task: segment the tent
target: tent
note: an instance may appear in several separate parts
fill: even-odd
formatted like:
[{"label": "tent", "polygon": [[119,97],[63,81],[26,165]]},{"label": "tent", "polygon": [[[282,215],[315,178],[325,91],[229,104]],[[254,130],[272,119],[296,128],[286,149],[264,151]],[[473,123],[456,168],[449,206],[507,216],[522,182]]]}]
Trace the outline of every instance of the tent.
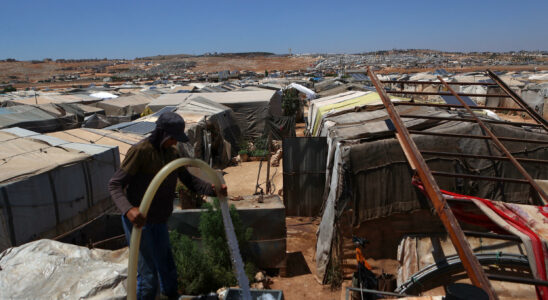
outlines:
[{"label": "tent", "polygon": [[90,104],[101,100],[97,98],[83,94],[70,94],[48,93],[39,93],[35,96],[33,96],[22,98],[18,98],[10,100],[18,104],[31,105],[52,104],[75,103],[83,103]]},{"label": "tent", "polygon": [[187,156],[192,157],[199,158],[216,166],[223,167],[229,164],[231,158],[236,155],[239,148],[239,144],[242,138],[240,128],[237,124],[234,114],[231,109],[223,105],[201,97],[193,97],[192,99],[188,99],[176,106],[167,106],[152,114],[130,122],[121,123],[113,126],[106,127],[107,130],[114,130],[127,133],[132,133],[144,136],[153,131],[156,127],[155,123],[158,117],[165,111],[172,111],[180,115],[184,118],[186,124],[185,131],[191,141],[182,145],[183,151]]},{"label": "tent", "polygon": [[114,131],[101,129],[83,128],[70,129],[70,130],[47,133],[46,135],[58,138],[68,142],[96,144],[117,147],[120,155],[120,163],[125,157],[127,152],[131,146],[139,142],[144,137],[141,135]]},{"label": "tent", "polygon": [[106,116],[128,116],[133,119],[138,118],[145,108],[154,98],[148,95],[144,94],[133,94],[135,95],[123,96],[112,99],[105,100],[97,103],[97,107],[104,109]]},{"label": "tent", "polygon": [[[384,108],[378,110],[351,112],[324,118],[321,134],[327,137],[328,149],[324,203],[316,248],[317,276],[323,281],[331,258],[332,242],[337,239],[336,223],[342,215],[351,211],[350,217],[353,226],[381,218],[387,218],[399,213],[407,214],[420,209],[430,209],[430,204],[416,189],[411,183],[413,172],[410,168],[399,143],[394,137],[393,129]],[[481,183],[471,180],[439,177],[437,181],[441,188],[479,197],[525,204],[530,204],[534,201],[528,186],[515,183],[507,183],[502,187],[494,182]],[[494,161],[480,159],[452,158],[432,155],[425,158],[433,170],[452,173],[463,173],[494,177],[498,174],[519,178],[517,171],[509,161]],[[462,116],[455,112],[431,108],[397,106],[401,114],[429,115],[454,118],[455,121],[439,121],[403,118],[406,127],[415,130],[424,130],[444,133],[481,135],[481,130],[477,124],[457,121]],[[446,138],[421,135],[412,135],[419,149],[442,152],[458,152],[474,154],[489,153],[496,156],[503,156],[499,151],[488,143],[478,140]],[[548,145],[513,143],[506,146],[514,156],[542,159],[548,158]],[[500,136],[515,137],[548,141],[548,136],[519,127],[496,124],[490,124],[489,127]],[[535,178],[544,179],[548,178],[548,169],[532,164],[526,164],[525,169]]]},{"label": "tent", "polygon": [[0,129],[0,159],[2,163],[0,174],[0,238],[0,251],[42,237],[54,237],[71,230],[99,215],[112,205],[107,187],[108,181],[119,165],[118,147],[84,143],[73,143],[20,128]]},{"label": "tent", "polygon": [[0,128],[20,127],[42,133],[68,129],[77,127],[79,125],[78,118],[75,114],[68,112],[53,104],[45,104],[37,106],[23,105],[17,105],[0,108]]},{"label": "tent", "polygon": [[[378,94],[375,92],[350,91],[332,96],[321,98],[311,101],[308,113],[308,125],[307,129],[313,136],[319,136],[322,130],[324,124],[322,120],[329,116],[346,113],[358,109],[372,109],[376,107],[382,106],[382,102]],[[392,100],[401,101],[405,101],[406,99],[395,97],[391,97]]]},{"label": "tent", "polygon": [[265,123],[269,115],[281,115],[281,112],[274,112],[270,110],[271,105],[271,101],[281,101],[275,95],[275,91],[271,90],[265,90],[261,91],[244,91],[209,93],[177,94],[165,94],[152,101],[148,106],[153,111],[157,111],[166,106],[177,106],[197,98],[205,99],[211,102],[221,104],[232,109],[236,121],[245,139],[253,139],[259,137],[264,134],[265,128]]}]

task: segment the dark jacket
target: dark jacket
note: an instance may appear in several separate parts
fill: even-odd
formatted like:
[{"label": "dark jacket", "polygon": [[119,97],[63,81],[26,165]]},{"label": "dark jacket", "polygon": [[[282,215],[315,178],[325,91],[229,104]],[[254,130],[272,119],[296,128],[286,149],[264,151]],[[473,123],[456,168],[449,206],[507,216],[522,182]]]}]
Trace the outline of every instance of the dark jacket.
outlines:
[{"label": "dark jacket", "polygon": [[[168,137],[160,130],[155,130],[149,138],[144,139],[130,148],[119,170],[115,172],[109,183],[109,190],[112,198],[121,213],[125,215],[130,208],[139,206],[146,190],[154,177],[161,169],[163,166],[180,157],[175,147],[165,149],[160,145]],[[165,223],[173,211],[173,202],[175,198],[175,191],[177,182],[177,178],[189,189],[197,193],[212,196],[216,194],[209,183],[205,182],[194,176],[189,173],[186,168],[182,167],[168,176],[160,186],[152,202],[147,215],[147,223]]]}]

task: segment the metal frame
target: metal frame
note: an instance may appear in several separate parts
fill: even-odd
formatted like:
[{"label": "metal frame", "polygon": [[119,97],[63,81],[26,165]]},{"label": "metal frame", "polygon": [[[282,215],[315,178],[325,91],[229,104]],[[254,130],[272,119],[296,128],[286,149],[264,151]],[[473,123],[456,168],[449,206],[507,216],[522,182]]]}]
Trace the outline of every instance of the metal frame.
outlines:
[{"label": "metal frame", "polygon": [[457,220],[446,201],[434,177],[424,159],[410,135],[393,103],[388,96],[384,87],[370,67],[368,69],[368,74],[380,97],[395,127],[398,134],[398,139],[410,163],[416,170],[425,188],[427,194],[447,231],[452,242],[463,263],[463,265],[470,279],[474,285],[483,289],[488,295],[490,299],[498,299],[479,262],[472,251]]},{"label": "metal frame", "polygon": [[[413,290],[416,285],[452,271],[460,269],[460,267],[464,265],[461,259],[456,255],[446,257],[444,260],[432,264],[425,267],[414,274],[405,282],[400,285],[395,291],[397,293],[406,293]],[[496,265],[509,267],[514,266],[529,267],[529,263],[527,256],[519,254],[503,253],[477,253],[476,255],[478,260],[485,265],[495,264]],[[524,283],[527,278],[512,276],[508,276],[505,280],[500,276],[494,275],[498,278],[492,280],[508,281],[515,282],[520,281]],[[530,279],[527,283],[536,285],[536,281],[534,284]],[[488,274],[487,277],[492,277],[492,274]],[[544,286],[545,281],[540,281]]]},{"label": "metal frame", "polygon": [[[501,280],[501,276],[486,275],[466,240],[459,224],[448,206],[446,197],[442,195],[434,176],[468,178],[476,180],[482,180],[528,184],[537,192],[544,203],[548,204],[548,196],[522,166],[521,163],[548,164],[548,160],[520,158],[515,158],[505,146],[503,142],[531,143],[548,145],[548,141],[503,137],[496,136],[485,123],[534,127],[548,133],[548,122],[533,110],[492,71],[487,70],[487,74],[493,82],[483,83],[461,82],[447,82],[439,75],[437,81],[403,81],[387,80],[381,82],[369,67],[368,74],[380,97],[397,132],[396,136],[411,166],[417,173],[425,189],[426,194],[432,203],[448,233],[457,251],[463,266],[474,285],[484,289],[488,294],[490,299],[497,299],[488,279]],[[509,161],[519,172],[523,178],[508,178],[483,176],[468,174],[442,172],[430,170],[423,155],[446,157],[481,159]],[[410,135],[412,134],[460,138],[481,139],[490,141],[504,156],[500,156],[460,153],[455,153],[419,150]],[[425,131],[409,130],[404,126],[402,118],[413,118],[443,121],[459,121],[476,123],[482,130],[483,135],[440,133]],[[452,109],[462,109],[468,114],[462,118],[453,118],[407,114],[399,114],[395,107],[396,106],[425,106]],[[461,105],[436,103],[396,102],[392,103],[387,94],[434,95],[453,95]],[[535,123],[499,121],[482,119],[478,116],[476,110],[487,109],[526,113]],[[518,108],[511,108],[494,106],[468,105],[460,96],[496,97],[510,98],[517,104]],[[500,88],[505,94],[482,94],[458,93],[451,87],[460,85],[480,85]],[[405,84],[418,85],[431,84],[443,86],[446,91],[428,92],[402,91]],[[382,83],[401,84],[401,90],[393,91],[387,91]],[[533,285],[536,280],[529,280]]]}]

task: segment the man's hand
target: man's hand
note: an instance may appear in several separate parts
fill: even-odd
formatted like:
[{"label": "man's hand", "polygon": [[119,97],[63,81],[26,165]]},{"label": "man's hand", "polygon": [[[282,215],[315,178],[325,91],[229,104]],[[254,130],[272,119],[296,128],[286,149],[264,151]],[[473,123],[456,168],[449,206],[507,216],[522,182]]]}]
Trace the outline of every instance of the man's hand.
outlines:
[{"label": "man's hand", "polygon": [[[227,195],[227,186],[224,184],[222,184],[221,187],[221,192],[222,196],[226,197]],[[215,187],[214,183],[213,185],[212,183],[212,188],[216,193]]]},{"label": "man's hand", "polygon": [[126,214],[126,216],[130,221],[132,223],[138,228],[140,228],[145,225],[146,221],[146,219],[140,212],[138,207],[132,207]]}]

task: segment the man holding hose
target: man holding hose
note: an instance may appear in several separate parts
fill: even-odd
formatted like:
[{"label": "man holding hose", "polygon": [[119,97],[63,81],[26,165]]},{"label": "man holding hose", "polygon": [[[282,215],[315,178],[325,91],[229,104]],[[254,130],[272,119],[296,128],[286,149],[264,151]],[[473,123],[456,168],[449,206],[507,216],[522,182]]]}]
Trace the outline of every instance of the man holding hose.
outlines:
[{"label": "man holding hose", "polygon": [[[215,187],[190,174],[187,169],[183,167],[168,176],[159,188],[152,202],[146,218],[140,212],[138,208],[146,190],[154,177],[166,164],[180,157],[175,145],[179,142],[187,142],[188,138],[184,132],[185,123],[182,117],[172,111],[161,114],[156,123],[156,128],[149,137],[142,140],[130,148],[119,170],[115,172],[109,183],[109,188],[112,199],[122,214],[122,222],[129,245],[132,227],[143,228],[138,262],[138,271],[137,294],[138,299],[155,299],[158,289],[159,281],[161,293],[171,298],[178,296],[177,285],[177,273],[170,245],[167,224],[167,220],[172,215],[177,177],[189,189],[197,193],[211,196],[215,196]],[[222,192],[226,197],[227,189],[224,184],[221,188]]]}]

